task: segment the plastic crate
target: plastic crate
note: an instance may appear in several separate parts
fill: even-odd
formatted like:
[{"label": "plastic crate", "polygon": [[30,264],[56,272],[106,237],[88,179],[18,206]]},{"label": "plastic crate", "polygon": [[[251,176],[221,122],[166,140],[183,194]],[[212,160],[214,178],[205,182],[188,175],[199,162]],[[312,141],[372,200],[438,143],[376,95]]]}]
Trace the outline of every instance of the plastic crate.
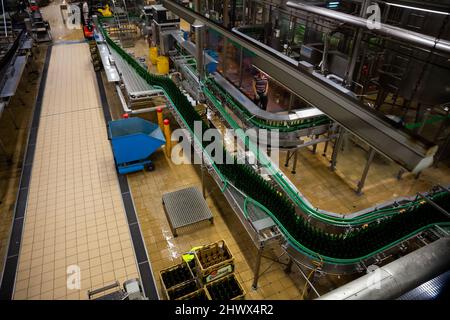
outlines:
[{"label": "plastic crate", "polygon": [[196,292],[201,288],[197,281],[195,280],[191,280],[182,284],[171,288],[167,290],[167,299],[170,300],[176,300]]},{"label": "plastic crate", "polygon": [[208,292],[203,288],[200,289],[196,291],[179,298],[175,299],[178,300],[185,300],[200,301],[211,300],[211,298]]},{"label": "plastic crate", "polygon": [[234,272],[234,259],[224,240],[220,240],[220,241],[207,245],[195,252],[195,270],[199,279],[205,284],[231,273]]},{"label": "plastic crate", "polygon": [[237,278],[234,273],[233,273],[211,282],[205,285],[206,290],[213,301],[214,300],[241,300],[245,298],[246,293],[242,285]]},{"label": "plastic crate", "polygon": [[160,271],[160,278],[162,286],[162,289],[168,298],[168,290],[175,287],[179,286],[194,279],[193,275],[186,262],[181,263],[167,268]]}]

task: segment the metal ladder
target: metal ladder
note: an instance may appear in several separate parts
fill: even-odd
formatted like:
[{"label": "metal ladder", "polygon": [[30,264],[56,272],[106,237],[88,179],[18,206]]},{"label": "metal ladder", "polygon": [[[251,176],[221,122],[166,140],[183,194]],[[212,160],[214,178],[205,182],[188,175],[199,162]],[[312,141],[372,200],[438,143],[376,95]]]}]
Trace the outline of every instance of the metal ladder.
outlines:
[{"label": "metal ladder", "polygon": [[120,43],[123,48],[130,47],[134,46],[134,36],[135,30],[133,26],[130,21],[126,4],[125,0],[120,1],[112,0],[114,13],[114,18],[117,28],[118,36]]}]

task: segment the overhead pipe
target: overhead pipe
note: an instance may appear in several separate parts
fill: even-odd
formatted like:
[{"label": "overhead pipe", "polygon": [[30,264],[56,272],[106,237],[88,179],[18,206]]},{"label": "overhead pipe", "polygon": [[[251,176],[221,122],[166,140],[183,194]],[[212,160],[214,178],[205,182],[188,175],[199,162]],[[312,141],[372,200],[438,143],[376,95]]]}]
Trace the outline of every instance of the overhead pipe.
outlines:
[{"label": "overhead pipe", "polygon": [[436,241],[408,254],[380,268],[377,268],[365,275],[326,294],[321,296],[318,300],[378,300],[395,299],[405,293],[447,271],[450,267],[450,237],[447,236]]},{"label": "overhead pipe", "polygon": [[[380,22],[377,28],[370,29],[371,31],[380,34],[391,37],[413,44],[430,49],[433,49],[450,54],[450,42],[425,35],[419,33],[385,24]],[[323,16],[331,19],[340,21],[357,27],[369,29],[370,22],[367,19],[328,9],[305,4],[288,1],[287,4],[288,7]]]},{"label": "overhead pipe", "polygon": [[196,58],[197,70],[199,78],[199,80],[203,80],[205,76],[204,54],[204,39],[205,25],[199,21],[195,21],[193,25],[191,26],[193,27],[195,31],[196,51]]}]

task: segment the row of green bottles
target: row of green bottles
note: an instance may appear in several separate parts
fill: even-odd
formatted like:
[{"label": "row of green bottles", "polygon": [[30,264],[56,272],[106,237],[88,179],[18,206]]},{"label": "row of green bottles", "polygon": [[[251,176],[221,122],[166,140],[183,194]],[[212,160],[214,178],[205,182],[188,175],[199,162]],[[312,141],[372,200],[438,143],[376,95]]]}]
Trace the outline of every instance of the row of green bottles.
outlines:
[{"label": "row of green bottles", "polygon": [[[235,164],[231,165],[217,165],[222,174],[240,190],[266,207],[280,222],[296,240],[306,247],[323,255],[339,258],[353,258],[367,254],[408,234],[427,224],[444,221],[449,221],[449,217],[445,216],[429,205],[421,204],[403,213],[377,223],[372,223],[366,228],[360,228],[351,232],[345,237],[338,235],[326,234],[321,230],[313,227],[302,218],[297,217],[293,204],[264,180],[248,165]],[[163,87],[170,98],[189,126],[193,129],[195,121],[201,121],[199,114],[193,109],[189,102],[172,80],[167,77],[149,74],[138,62],[112,41],[107,38],[109,44],[121,54],[126,60],[149,84]],[[450,196],[446,194],[436,199],[442,206],[449,210]],[[219,96],[229,97],[219,86],[215,85],[214,91]],[[202,130],[206,130],[208,126],[202,121]],[[311,121],[320,121],[315,119]]]},{"label": "row of green bottles", "polygon": [[201,301],[207,301],[208,299],[208,298],[204,290],[199,290],[201,291],[196,292],[187,298],[186,299],[186,300]]},{"label": "row of green bottles", "polygon": [[229,277],[222,280],[220,280],[208,286],[208,291],[213,301],[214,300],[230,300],[237,297],[243,293],[239,286],[234,277]]},{"label": "row of green bottles", "polygon": [[194,281],[189,282],[189,283],[178,288],[173,289],[168,291],[169,298],[172,300],[182,297],[195,291],[198,289],[196,284],[195,281]]},{"label": "row of green bottles", "polygon": [[162,273],[162,278],[166,288],[170,288],[178,284],[180,284],[189,280],[193,277],[192,276],[189,270],[186,265],[182,265],[178,267]]}]

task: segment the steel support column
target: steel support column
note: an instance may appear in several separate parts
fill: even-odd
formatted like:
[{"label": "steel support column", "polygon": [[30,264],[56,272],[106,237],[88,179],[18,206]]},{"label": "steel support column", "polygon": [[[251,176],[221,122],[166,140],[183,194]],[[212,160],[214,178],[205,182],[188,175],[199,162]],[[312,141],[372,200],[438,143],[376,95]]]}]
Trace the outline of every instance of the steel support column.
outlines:
[{"label": "steel support column", "polygon": [[223,25],[225,28],[229,28],[230,26],[229,8],[229,1],[231,0],[223,0]]},{"label": "steel support column", "polygon": [[[317,147],[318,143],[317,143],[313,145],[313,151],[312,149],[313,154],[316,154],[317,151]],[[318,140],[320,136],[321,135],[315,135],[315,136],[314,140]]]},{"label": "steel support column", "polygon": [[356,192],[358,195],[362,195],[362,190],[364,186],[368,173],[369,169],[374,157],[376,152],[375,151],[372,147],[369,151],[368,159],[367,159],[365,167],[360,180],[358,183],[357,189]]},{"label": "steel support column", "polygon": [[340,147],[341,148],[343,141],[343,136],[345,132],[345,130],[341,127],[339,130],[338,136],[335,143],[333,150],[332,156],[330,169],[331,171],[335,171],[337,162],[337,158]]},{"label": "steel support column", "polygon": [[[348,88],[352,85],[354,72],[359,54],[364,32],[364,30],[360,28],[358,28],[356,32],[356,34],[353,45],[353,50],[352,55],[348,69],[346,75],[345,82]],[[363,0],[361,5],[360,16],[365,18],[366,14],[366,13],[370,0]]]},{"label": "steel support column", "polygon": [[254,278],[252,286],[252,289],[256,290],[258,282],[260,269],[262,256],[263,252],[263,247],[259,247],[258,250],[257,258],[254,270]]},{"label": "steel support column", "polygon": [[296,174],[296,170],[298,157],[298,150],[297,148],[294,152],[294,160],[292,169],[291,173],[294,174]]},{"label": "steel support column", "polygon": [[201,169],[201,176],[202,192],[203,198],[206,199],[206,192],[205,181],[205,177],[204,177],[205,175],[204,170],[205,172],[205,167],[203,162],[203,158],[202,160]]},{"label": "steel support column", "polygon": [[195,31],[196,51],[196,58],[197,70],[200,82],[204,79],[205,74],[204,63],[204,35],[205,25],[200,22],[196,21],[192,26],[193,27]]}]

